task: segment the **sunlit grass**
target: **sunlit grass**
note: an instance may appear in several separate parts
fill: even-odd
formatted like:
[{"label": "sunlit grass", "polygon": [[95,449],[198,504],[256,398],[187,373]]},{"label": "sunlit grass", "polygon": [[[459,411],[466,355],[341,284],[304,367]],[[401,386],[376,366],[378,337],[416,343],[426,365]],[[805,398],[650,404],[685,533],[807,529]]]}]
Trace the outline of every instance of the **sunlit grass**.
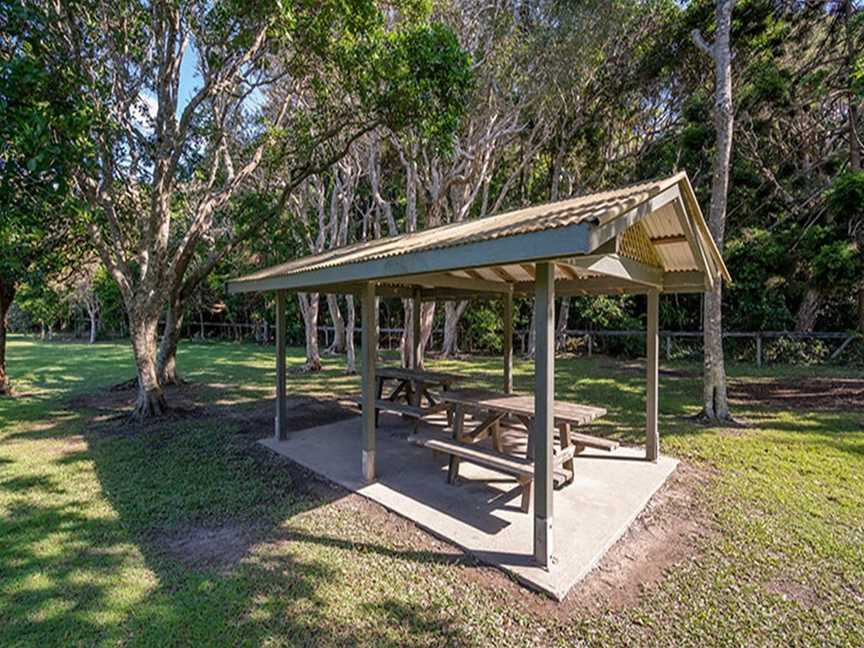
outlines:
[{"label": "sunlit grass", "polygon": [[[238,423],[189,419],[136,434],[101,434],[90,429],[86,416],[70,407],[70,398],[132,377],[132,357],[127,344],[44,344],[13,337],[8,362],[19,397],[0,400],[0,646],[145,645],[573,645],[864,645],[864,412],[839,408],[822,412],[740,405],[735,413],[752,425],[742,430],[701,428],[688,417],[698,411],[700,366],[683,363],[663,366],[677,372],[662,377],[660,419],[663,451],[714,468],[704,503],[718,531],[705,542],[700,559],[677,566],[633,608],[595,617],[576,611],[568,619],[533,614],[465,575],[472,567],[456,563],[433,548],[417,552],[382,531],[376,522],[337,501],[328,503],[309,495],[284,468],[238,442]],[[597,424],[597,433],[641,443],[644,422],[643,373],[639,362],[596,357],[561,359],[556,370],[557,397],[605,406],[610,413]],[[273,397],[273,347],[225,343],[183,343],[179,358],[180,371],[191,382],[224,386],[217,392],[226,406]],[[231,570],[191,569],[160,550],[158,538],[227,522],[257,529],[239,564]],[[359,378],[344,375],[342,358],[326,358],[319,374],[289,373],[288,392],[326,398],[358,392]],[[430,362],[431,367],[465,374],[470,385],[501,387],[500,358]],[[809,377],[850,377],[849,369],[756,367],[732,364],[729,372],[736,380]],[[532,389],[532,363],[519,359],[514,368],[515,389],[528,392]],[[782,596],[766,584],[788,580],[809,593],[803,600]],[[297,370],[305,362],[301,349],[290,349],[288,365]],[[391,351],[383,361],[398,361]]]}]

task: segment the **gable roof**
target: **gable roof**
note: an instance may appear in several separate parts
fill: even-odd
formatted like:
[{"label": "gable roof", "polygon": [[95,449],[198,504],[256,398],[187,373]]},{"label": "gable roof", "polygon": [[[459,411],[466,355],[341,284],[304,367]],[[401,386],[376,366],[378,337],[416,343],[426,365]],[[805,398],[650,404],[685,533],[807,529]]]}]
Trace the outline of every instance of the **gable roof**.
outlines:
[{"label": "gable roof", "polygon": [[[668,273],[699,273],[707,286],[720,277],[729,280],[728,272],[707,228],[685,172],[670,177],[458,223],[453,223],[417,232],[353,244],[283,263],[231,280],[227,289],[233,293],[281,289],[309,291],[350,292],[364,282],[430,287],[471,288],[471,284],[446,278],[473,279],[478,292],[497,292],[493,283],[516,285],[534,281],[529,265],[544,260],[561,260],[556,264],[566,268],[574,258],[611,254]],[[555,278],[587,281],[609,277],[595,268],[580,269],[578,263],[572,273],[563,272]],[[693,277],[688,278],[690,289],[698,288]]]}]

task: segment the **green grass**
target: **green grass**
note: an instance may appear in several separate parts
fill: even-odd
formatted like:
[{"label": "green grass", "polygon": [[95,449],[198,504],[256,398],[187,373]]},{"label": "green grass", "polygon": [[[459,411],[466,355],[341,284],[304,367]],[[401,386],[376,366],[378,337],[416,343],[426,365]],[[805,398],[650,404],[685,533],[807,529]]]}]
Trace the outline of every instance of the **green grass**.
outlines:
[{"label": "green grass", "polygon": [[[686,419],[699,408],[698,366],[675,365],[693,376],[661,378],[661,430],[663,451],[716,469],[703,497],[718,532],[703,540],[699,559],[682,563],[642,596],[636,606],[613,613],[538,614],[468,573],[477,567],[437,545],[419,550],[397,535],[380,532],[379,521],[333,496],[310,495],[295,471],[247,443],[236,422],[189,418],[133,434],[102,434],[89,429],[89,418],[69,405],[71,397],[129,378],[132,357],[126,344],[43,344],[12,338],[9,368],[21,396],[0,400],[0,646],[149,645],[579,645],[864,645],[864,411],[807,412],[740,405],[735,412],[754,424],[745,430],[705,429]],[[641,438],[643,377],[635,364],[598,358],[560,360],[557,370],[558,397],[605,405],[610,409],[600,431],[628,441]],[[272,349],[248,345],[184,343],[178,363],[187,379],[213,385],[213,394],[234,408],[271,396],[274,377]],[[190,569],[160,548],[159,538],[225,522],[255,525],[256,537],[235,569]],[[342,376],[338,361],[327,360],[321,375],[290,375],[289,391],[323,397],[356,390],[356,378]],[[738,380],[849,375],[838,368],[755,368],[735,365],[729,371]],[[476,384],[494,384],[501,370],[497,359],[433,363],[437,367],[470,374]],[[766,585],[778,581],[796,584],[810,593],[807,600],[786,599]],[[531,364],[516,365],[516,389],[531,390]],[[302,364],[301,350],[291,350],[290,363]]]}]

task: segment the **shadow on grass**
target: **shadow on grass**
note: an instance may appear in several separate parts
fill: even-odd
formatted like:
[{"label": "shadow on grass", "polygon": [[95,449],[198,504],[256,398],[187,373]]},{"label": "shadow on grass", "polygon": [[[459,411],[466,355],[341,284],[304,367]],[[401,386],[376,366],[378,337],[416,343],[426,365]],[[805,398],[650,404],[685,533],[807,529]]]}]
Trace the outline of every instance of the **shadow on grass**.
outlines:
[{"label": "shadow on grass", "polygon": [[[0,488],[19,498],[0,521],[0,581],[2,589],[0,643],[48,646],[98,642],[161,646],[169,636],[174,643],[194,645],[258,645],[276,637],[298,644],[385,645],[472,644],[471,638],[452,626],[444,609],[432,605],[421,609],[394,598],[353,604],[367,615],[360,624],[341,622],[326,591],[355,577],[350,569],[321,557],[316,547],[419,563],[452,562],[453,555],[392,549],[384,544],[358,543],[334,536],[295,530],[292,520],[344,497],[343,490],[317,486],[308,473],[254,443],[272,430],[272,405],[268,399],[234,406],[220,390],[209,390],[210,403],[207,417],[178,420],[134,434],[85,433],[85,447],[52,457],[51,465],[73,481],[60,489],[57,479],[40,474],[15,477],[0,482]],[[331,401],[317,406],[310,399],[308,408],[297,402],[294,424],[303,428],[345,415]],[[224,529],[240,529],[230,534],[231,556],[226,564],[224,551],[186,540],[204,530],[225,542]],[[75,496],[75,482],[93,469],[104,500]],[[69,432],[68,424],[15,435],[19,438],[62,440]]]}]

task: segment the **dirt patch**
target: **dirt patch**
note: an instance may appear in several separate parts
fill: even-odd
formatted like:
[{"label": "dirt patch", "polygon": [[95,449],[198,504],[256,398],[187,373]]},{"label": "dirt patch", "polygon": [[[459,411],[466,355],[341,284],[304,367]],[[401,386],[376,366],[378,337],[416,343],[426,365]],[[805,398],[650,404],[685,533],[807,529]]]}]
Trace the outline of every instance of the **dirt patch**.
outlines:
[{"label": "dirt patch", "polygon": [[257,539],[257,526],[232,523],[215,527],[198,527],[192,526],[174,529],[170,535],[162,537],[154,541],[155,546],[190,569],[203,570],[229,571],[246,555],[250,547]]},{"label": "dirt patch", "polygon": [[786,578],[777,578],[764,583],[764,587],[768,592],[780,596],[786,600],[791,600],[797,602],[806,608],[810,608],[816,605],[819,599],[818,595],[812,587]]},{"label": "dirt patch", "polygon": [[840,378],[799,378],[746,379],[732,379],[729,384],[729,396],[733,404],[752,405],[769,408],[820,411],[837,411],[864,410],[864,379]]},{"label": "dirt patch", "polygon": [[703,490],[712,477],[710,470],[681,463],[673,474],[621,539],[608,551],[594,571],[574,589],[565,601],[568,607],[588,610],[596,612],[607,610],[614,611],[635,605],[645,591],[662,580],[669,569],[682,562],[694,559],[700,546],[717,531],[701,500]]},{"label": "dirt patch", "polygon": [[[242,432],[263,437],[273,433],[274,398],[251,398],[237,386],[214,384],[185,383],[166,387],[165,394],[170,409],[164,416],[149,423],[141,424],[129,421],[129,415],[133,409],[137,393],[136,388],[120,389],[112,387],[74,396],[69,402],[70,408],[88,413],[94,430],[103,433],[136,433],[151,427],[162,429],[174,422],[196,419],[211,419],[219,424],[238,423]],[[331,423],[357,414],[356,406],[347,400],[314,398],[306,396],[295,396],[287,398],[287,412],[286,425],[289,430],[298,430]]]},{"label": "dirt patch", "polygon": [[[646,367],[644,362],[607,362],[600,363],[600,368],[604,370],[629,374],[638,375],[641,377],[645,377]],[[669,378],[694,379],[701,377],[700,373],[692,370],[666,369],[661,368],[657,371],[661,377]]]}]

